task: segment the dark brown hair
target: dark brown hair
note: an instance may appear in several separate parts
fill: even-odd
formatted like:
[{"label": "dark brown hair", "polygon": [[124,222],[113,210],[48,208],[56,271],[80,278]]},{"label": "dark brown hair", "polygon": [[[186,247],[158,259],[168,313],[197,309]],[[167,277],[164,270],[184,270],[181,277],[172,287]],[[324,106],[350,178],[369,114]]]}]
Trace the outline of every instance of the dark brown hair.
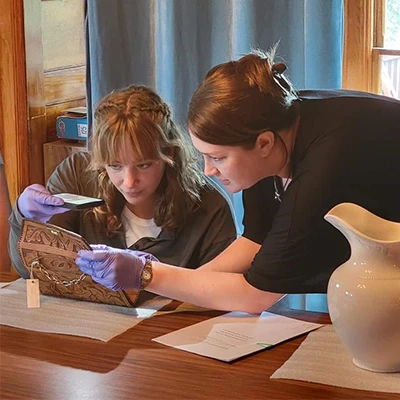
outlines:
[{"label": "dark brown hair", "polygon": [[97,182],[98,196],[106,201],[106,205],[93,209],[94,216],[104,227],[110,237],[122,226],[120,216],[125,200],[109,179],[105,167],[117,159],[126,141],[131,143],[133,151],[132,157],[136,160],[162,160],[166,162],[166,167],[163,178],[157,190],[157,201],[154,219],[157,225],[167,230],[173,230],[193,211],[199,206],[200,198],[200,191],[206,182],[197,161],[197,155],[189,142],[188,138],[174,122],[171,117],[170,109],[157,93],[147,87],[134,85],[129,87],[114,91],[104,97],[98,104],[95,111],[93,133],[91,139],[91,160],[90,169]]},{"label": "dark brown hair", "polygon": [[257,50],[243,57],[237,61],[232,61],[218,65],[211,69],[192,97],[189,105],[188,126],[192,134],[201,140],[213,144],[219,145],[242,146],[246,148],[253,148],[257,137],[263,131],[271,130],[275,133],[279,130],[291,126],[295,120],[297,112],[293,101],[297,99],[297,95],[289,81],[282,74],[286,68],[284,64],[273,64],[276,46],[268,52]]}]

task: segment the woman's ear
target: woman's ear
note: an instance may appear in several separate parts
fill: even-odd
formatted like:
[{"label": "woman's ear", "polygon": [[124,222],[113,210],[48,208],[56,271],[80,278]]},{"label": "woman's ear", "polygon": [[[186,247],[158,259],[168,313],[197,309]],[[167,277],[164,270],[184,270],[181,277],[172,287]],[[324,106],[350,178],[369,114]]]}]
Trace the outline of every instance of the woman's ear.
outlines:
[{"label": "woman's ear", "polygon": [[260,152],[263,157],[267,157],[270,153],[274,145],[275,139],[275,137],[272,131],[264,131],[258,135],[256,142],[256,147]]},{"label": "woman's ear", "polygon": [[176,152],[175,147],[168,147],[164,153],[167,157],[170,157],[173,161],[175,158]]}]

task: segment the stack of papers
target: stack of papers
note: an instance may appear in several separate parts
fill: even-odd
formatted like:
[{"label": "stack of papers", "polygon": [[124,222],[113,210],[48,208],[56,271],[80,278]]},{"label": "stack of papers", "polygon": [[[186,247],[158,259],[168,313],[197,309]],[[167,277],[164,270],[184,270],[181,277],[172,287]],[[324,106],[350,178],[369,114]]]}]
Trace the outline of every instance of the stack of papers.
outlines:
[{"label": "stack of papers", "polygon": [[260,315],[254,315],[237,312],[232,312],[176,331],[153,339],[156,342],[190,352],[228,362],[275,345],[286,340],[316,329],[323,325],[312,323],[265,312]]}]

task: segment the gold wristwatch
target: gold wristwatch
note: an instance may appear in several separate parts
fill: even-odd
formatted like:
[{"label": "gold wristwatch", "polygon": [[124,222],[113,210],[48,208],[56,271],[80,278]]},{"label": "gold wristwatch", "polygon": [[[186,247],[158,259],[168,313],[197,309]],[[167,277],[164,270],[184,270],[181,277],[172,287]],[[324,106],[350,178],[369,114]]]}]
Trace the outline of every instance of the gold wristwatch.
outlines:
[{"label": "gold wristwatch", "polygon": [[151,281],[153,277],[152,262],[151,260],[146,260],[146,262],[143,270],[141,276],[141,283],[140,290],[144,290]]}]

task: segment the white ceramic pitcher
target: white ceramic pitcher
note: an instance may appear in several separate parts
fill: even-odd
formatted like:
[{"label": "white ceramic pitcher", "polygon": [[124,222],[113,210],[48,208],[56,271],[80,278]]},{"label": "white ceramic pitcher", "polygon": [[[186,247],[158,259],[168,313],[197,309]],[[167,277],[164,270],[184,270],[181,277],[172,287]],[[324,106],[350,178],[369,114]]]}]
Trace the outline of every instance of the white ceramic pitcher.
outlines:
[{"label": "white ceramic pitcher", "polygon": [[349,241],[351,248],[351,258],[335,270],[329,279],[327,296],[329,313],[336,332],[347,349],[353,357],[354,364],[361,368],[377,372],[400,372],[400,223],[393,222],[382,219],[356,204],[348,203],[343,203],[336,206],[325,215],[325,219],[338,229]]}]

